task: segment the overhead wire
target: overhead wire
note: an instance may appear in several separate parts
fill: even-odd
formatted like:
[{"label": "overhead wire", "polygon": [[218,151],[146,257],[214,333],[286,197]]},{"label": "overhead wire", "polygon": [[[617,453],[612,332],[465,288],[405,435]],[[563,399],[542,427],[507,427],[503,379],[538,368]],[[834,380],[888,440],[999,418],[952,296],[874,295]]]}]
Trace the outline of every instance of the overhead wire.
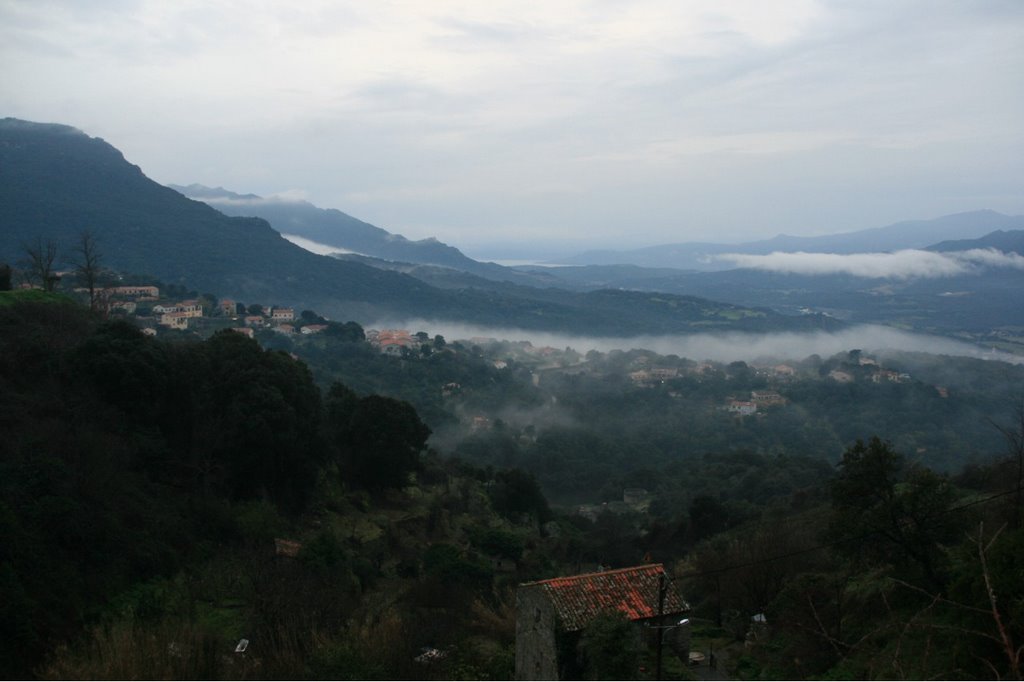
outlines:
[{"label": "overhead wire", "polygon": [[[700,571],[688,571],[674,577],[674,579],[681,579],[698,578],[769,563],[826,549],[840,545],[868,539],[881,533],[878,529],[861,534],[831,541],[772,556]],[[972,500],[949,508],[938,513],[937,515],[944,515],[960,511],[1018,493],[1017,487],[979,499]]]}]

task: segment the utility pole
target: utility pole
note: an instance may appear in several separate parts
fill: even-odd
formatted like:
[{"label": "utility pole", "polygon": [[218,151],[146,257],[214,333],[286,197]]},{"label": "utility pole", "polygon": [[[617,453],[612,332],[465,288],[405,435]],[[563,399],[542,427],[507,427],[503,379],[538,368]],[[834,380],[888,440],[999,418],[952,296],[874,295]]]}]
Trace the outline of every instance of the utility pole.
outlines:
[{"label": "utility pole", "polygon": [[722,613],[721,590],[721,574],[717,573],[715,578],[716,584],[716,626],[720,628],[722,625]]},{"label": "utility pole", "polygon": [[656,629],[657,633],[656,650],[656,680],[662,680],[662,663],[663,641],[665,630],[663,626],[664,605],[667,589],[665,573],[659,575],[658,601],[657,622]]}]

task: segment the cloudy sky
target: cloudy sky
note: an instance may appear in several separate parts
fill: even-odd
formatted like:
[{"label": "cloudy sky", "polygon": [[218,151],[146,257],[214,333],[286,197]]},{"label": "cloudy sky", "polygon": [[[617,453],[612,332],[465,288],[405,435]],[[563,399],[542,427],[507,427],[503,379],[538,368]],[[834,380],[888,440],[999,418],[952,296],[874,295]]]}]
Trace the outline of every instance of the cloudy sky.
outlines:
[{"label": "cloudy sky", "polygon": [[218,0],[0,0],[0,115],[70,124],[113,143],[157,182],[214,185],[265,195],[284,193],[333,207],[412,238],[436,236],[479,256],[523,255],[696,240],[732,242],[784,233],[808,235],[852,230],[982,208],[1024,214],[1024,3],[1019,0],[748,0],[552,0],[541,3],[451,0],[350,2],[306,0],[300,3]]}]

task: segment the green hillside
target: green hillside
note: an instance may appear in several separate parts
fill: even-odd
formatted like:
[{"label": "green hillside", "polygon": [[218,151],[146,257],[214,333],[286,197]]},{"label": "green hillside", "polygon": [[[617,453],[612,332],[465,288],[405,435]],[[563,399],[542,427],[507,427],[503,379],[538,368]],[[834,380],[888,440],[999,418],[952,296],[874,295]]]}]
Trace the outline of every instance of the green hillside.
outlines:
[{"label": "green hillside", "polygon": [[122,271],[149,274],[169,283],[189,283],[191,287],[244,299],[287,301],[295,305],[315,304],[328,300],[339,301],[364,314],[379,308],[416,310],[434,300],[428,288],[413,279],[355,264],[338,263],[313,255],[287,242],[262,219],[229,218],[200,202],[192,201],[148,179],[139,168],[126,162],[120,152],[99,138],[91,138],[71,127],[6,119],[0,123],[0,224],[7,239],[0,243],[0,260],[15,262],[21,257],[20,242],[41,236],[67,248],[82,230],[91,230],[101,244],[106,266]]}]

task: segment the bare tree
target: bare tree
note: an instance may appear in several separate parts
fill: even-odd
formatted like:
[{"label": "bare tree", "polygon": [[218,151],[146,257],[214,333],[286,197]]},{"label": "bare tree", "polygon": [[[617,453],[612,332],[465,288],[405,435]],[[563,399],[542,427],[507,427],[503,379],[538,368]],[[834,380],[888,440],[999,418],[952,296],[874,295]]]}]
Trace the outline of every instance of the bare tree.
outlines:
[{"label": "bare tree", "polygon": [[88,290],[91,309],[96,310],[99,299],[97,288],[98,279],[100,274],[102,254],[100,253],[95,235],[90,230],[84,230],[80,234],[74,249],[75,258],[73,262],[76,267],[76,274],[80,282]]},{"label": "bare tree", "polygon": [[1021,523],[1022,493],[1022,484],[1024,484],[1024,397],[1015,406],[1011,425],[1003,426],[990,419],[990,423],[1004,436],[1007,444],[1009,462],[1015,469],[1014,511],[1011,521],[1011,527],[1015,529],[1019,528]]},{"label": "bare tree", "polygon": [[26,264],[26,274],[30,282],[37,282],[45,291],[53,291],[60,278],[54,271],[54,264],[57,258],[58,251],[56,243],[52,240],[37,237],[35,243],[23,242],[22,247],[27,257]]}]

